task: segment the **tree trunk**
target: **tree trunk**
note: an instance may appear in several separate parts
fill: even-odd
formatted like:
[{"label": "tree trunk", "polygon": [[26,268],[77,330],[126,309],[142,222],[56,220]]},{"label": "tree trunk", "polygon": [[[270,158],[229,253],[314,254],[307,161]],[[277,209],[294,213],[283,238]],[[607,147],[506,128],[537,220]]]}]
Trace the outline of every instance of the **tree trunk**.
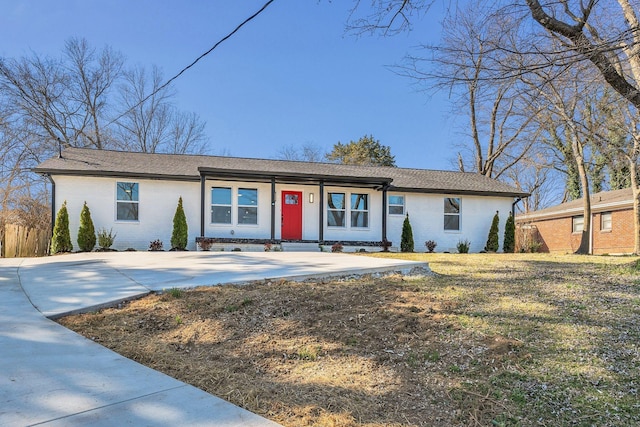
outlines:
[{"label": "tree trunk", "polygon": [[584,212],[583,217],[584,222],[580,246],[575,252],[575,254],[590,254],[591,216],[591,211],[590,194],[587,173],[584,163],[584,158],[582,149],[579,142],[577,140],[577,136],[574,135],[573,139],[572,146],[578,169],[582,190]]}]

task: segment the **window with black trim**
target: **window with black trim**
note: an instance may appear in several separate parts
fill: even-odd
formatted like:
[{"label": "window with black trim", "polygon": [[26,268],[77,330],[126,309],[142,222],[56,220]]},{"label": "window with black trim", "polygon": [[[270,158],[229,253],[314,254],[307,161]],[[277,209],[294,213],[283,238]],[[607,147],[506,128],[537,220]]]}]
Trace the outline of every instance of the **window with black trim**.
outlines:
[{"label": "window with black trim", "polygon": [[232,222],[231,214],[232,204],[232,189],[227,187],[213,187],[211,191],[211,223],[216,224],[231,224]]},{"label": "window with black trim", "polygon": [[258,190],[249,188],[238,188],[238,224],[251,225],[257,225],[258,221]]},{"label": "window with black trim", "polygon": [[116,218],[119,221],[139,221],[139,187],[138,183],[132,182],[117,182],[117,187]]},{"label": "window with black trim", "polygon": [[460,231],[461,198],[444,198],[444,230],[451,231]]},{"label": "window with black trim", "polygon": [[401,195],[389,195],[388,200],[388,213],[391,215],[404,215],[405,209],[405,197]]},{"label": "window with black trim", "polygon": [[351,213],[351,228],[368,228],[369,224],[369,213],[368,194],[351,193]]},{"label": "window with black trim", "polygon": [[345,227],[345,218],[346,212],[345,193],[335,193],[329,192],[327,199],[327,225],[331,227]]}]

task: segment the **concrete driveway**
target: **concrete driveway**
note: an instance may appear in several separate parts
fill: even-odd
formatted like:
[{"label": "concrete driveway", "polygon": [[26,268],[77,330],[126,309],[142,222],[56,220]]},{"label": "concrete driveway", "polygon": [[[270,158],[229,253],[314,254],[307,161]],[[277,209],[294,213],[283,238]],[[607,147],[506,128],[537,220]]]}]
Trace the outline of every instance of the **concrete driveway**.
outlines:
[{"label": "concrete driveway", "polygon": [[121,425],[154,426],[197,425],[222,426],[272,426],[276,424],[209,394],[123,357],[58,325],[48,318],[110,304],[164,289],[244,282],[273,278],[303,279],[308,277],[367,273],[393,270],[406,271],[427,264],[341,254],[282,252],[256,253],[188,252],[120,252],[116,253],[88,253],[24,259],[0,259],[0,426],[45,425],[78,426],[91,425],[104,426]]}]

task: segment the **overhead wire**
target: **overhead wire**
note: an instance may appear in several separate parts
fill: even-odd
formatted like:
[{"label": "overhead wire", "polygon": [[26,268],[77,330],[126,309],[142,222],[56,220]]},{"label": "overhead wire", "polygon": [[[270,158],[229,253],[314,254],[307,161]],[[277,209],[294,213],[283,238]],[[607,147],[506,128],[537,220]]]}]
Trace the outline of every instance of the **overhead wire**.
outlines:
[{"label": "overhead wire", "polygon": [[124,116],[146,102],[148,100],[159,92],[164,89],[184,73],[198,63],[202,59],[216,49],[217,47],[230,38],[236,33],[245,25],[262,13],[274,0],[268,0],[259,10],[247,18],[230,32],[218,41],[208,50],[202,54],[159,87],[154,90],[148,95],[136,104],[106,124],[105,127],[106,127],[116,122]]}]

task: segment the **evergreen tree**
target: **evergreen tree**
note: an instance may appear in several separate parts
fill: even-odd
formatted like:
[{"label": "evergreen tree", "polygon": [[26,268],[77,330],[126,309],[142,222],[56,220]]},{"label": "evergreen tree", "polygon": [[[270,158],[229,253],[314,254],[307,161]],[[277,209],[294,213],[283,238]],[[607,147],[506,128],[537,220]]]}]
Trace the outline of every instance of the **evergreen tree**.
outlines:
[{"label": "evergreen tree", "polygon": [[182,197],[179,197],[178,205],[173,219],[173,230],[171,240],[172,249],[185,250],[188,242],[188,227],[186,217],[184,212],[183,207]]},{"label": "evergreen tree", "polygon": [[403,223],[401,238],[401,252],[414,252],[414,241],[413,237],[412,228],[410,224],[409,217],[408,213],[407,213]]},{"label": "evergreen tree", "polygon": [[96,235],[94,225],[91,216],[90,211],[85,200],[85,202],[80,215],[80,224],[78,232],[77,240],[79,247],[81,251],[88,252],[92,251],[95,246],[96,242]]},{"label": "evergreen tree", "polygon": [[490,229],[487,242],[485,247],[485,251],[490,252],[497,252],[499,248],[499,214],[497,210],[493,218],[492,224]]},{"label": "evergreen tree", "polygon": [[331,151],[324,156],[329,162],[354,165],[377,166],[386,166],[395,167],[395,156],[391,155],[390,147],[383,145],[371,135],[369,136],[364,136],[357,141],[351,141],[345,145],[340,142],[336,143]]},{"label": "evergreen tree", "polygon": [[513,253],[515,250],[515,222],[512,213],[510,213],[505,224],[505,228],[503,244],[503,253]]},{"label": "evergreen tree", "polygon": [[51,244],[51,254],[54,254],[64,252],[71,252],[73,248],[69,230],[69,218],[65,200],[56,217]]}]

